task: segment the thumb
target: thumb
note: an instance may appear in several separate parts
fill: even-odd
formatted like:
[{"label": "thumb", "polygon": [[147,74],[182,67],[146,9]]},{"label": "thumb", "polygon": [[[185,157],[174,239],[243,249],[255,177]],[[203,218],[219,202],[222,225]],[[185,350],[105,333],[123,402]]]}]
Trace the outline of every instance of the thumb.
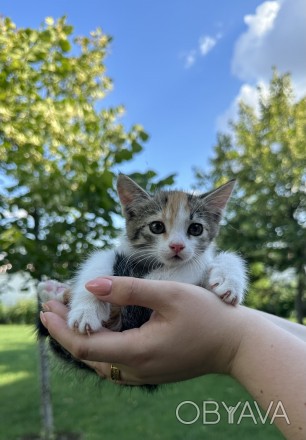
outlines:
[{"label": "thumb", "polygon": [[187,285],[175,282],[165,281],[148,280],[130,277],[100,277],[88,282],[85,287],[100,300],[121,306],[128,305],[137,305],[150,308],[159,312],[167,308],[172,304],[177,301],[180,295],[187,296],[185,291]]}]

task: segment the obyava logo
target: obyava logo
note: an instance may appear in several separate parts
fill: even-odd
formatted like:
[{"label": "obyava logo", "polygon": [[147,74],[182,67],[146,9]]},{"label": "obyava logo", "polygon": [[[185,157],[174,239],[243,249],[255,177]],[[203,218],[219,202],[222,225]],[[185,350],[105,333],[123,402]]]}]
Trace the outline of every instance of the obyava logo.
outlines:
[{"label": "obyava logo", "polygon": [[[192,424],[197,422],[202,414],[202,424],[217,424],[221,421],[222,415],[220,408],[224,408],[226,412],[227,422],[229,424],[235,424],[239,425],[244,419],[251,419],[255,425],[259,423],[265,424],[268,420],[271,425],[273,424],[276,418],[284,418],[287,424],[291,424],[284,407],[281,401],[276,401],[278,402],[271,401],[265,413],[261,411],[257,402],[253,400],[252,405],[249,401],[243,402],[239,402],[234,406],[228,406],[223,400],[221,403],[214,401],[203,401],[201,407],[193,401],[187,400],[180,403],[176,408],[176,417],[179,422],[187,425]],[[192,417],[187,418],[184,414],[184,409],[186,413],[186,408],[188,408],[188,412],[192,411]]]}]

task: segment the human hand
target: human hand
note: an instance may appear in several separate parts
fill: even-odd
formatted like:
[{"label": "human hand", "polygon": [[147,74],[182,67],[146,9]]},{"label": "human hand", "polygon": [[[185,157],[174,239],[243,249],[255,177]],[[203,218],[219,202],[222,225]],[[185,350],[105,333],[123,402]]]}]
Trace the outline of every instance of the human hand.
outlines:
[{"label": "human hand", "polygon": [[102,301],[122,306],[129,305],[140,305],[154,310],[149,321],[139,328],[116,333],[105,329],[98,333],[87,335],[77,334],[67,327],[66,322],[67,308],[59,302],[51,301],[45,304],[46,313],[42,314],[42,322],[48,329],[50,334],[75,357],[83,361],[103,377],[110,378],[110,364],[114,364],[120,369],[121,377],[120,383],[133,385],[166,383],[179,381],[209,373],[230,373],[233,361],[242,336],[244,316],[240,307],[229,307],[213,294],[198,286],[166,281],[155,281],[133,278],[107,277],[94,280],[86,285],[87,289]]}]

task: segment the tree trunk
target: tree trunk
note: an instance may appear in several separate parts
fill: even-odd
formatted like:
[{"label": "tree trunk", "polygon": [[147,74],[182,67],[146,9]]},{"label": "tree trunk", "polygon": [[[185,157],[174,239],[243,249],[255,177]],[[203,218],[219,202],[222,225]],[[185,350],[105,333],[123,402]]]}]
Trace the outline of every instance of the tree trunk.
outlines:
[{"label": "tree trunk", "polygon": [[47,345],[46,338],[40,336],[38,339],[39,351],[40,377],[41,404],[42,430],[42,438],[45,440],[54,440],[54,428],[53,413],[51,397],[50,374],[48,353],[48,349]]},{"label": "tree trunk", "polygon": [[[42,422],[42,434],[41,436],[43,440],[54,440],[55,436],[54,431],[54,424],[51,394],[50,371],[49,365],[48,348],[46,338],[39,335],[38,338],[39,358],[40,376],[40,385],[41,403],[40,407]],[[36,244],[39,247],[39,239],[40,217],[37,209],[35,209],[32,215],[34,219],[34,232]],[[37,297],[37,301],[38,311],[41,310],[41,303],[39,297]]]},{"label": "tree trunk", "polygon": [[302,270],[298,273],[297,278],[297,290],[295,300],[295,306],[296,316],[298,323],[303,324],[304,312],[304,304],[303,300],[306,284],[304,269],[303,267]]}]

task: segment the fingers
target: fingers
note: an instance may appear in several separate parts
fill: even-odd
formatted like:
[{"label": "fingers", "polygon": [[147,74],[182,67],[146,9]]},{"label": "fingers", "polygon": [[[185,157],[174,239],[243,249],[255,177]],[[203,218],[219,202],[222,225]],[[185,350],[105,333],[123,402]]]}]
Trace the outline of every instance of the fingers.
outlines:
[{"label": "fingers", "polygon": [[[137,305],[147,307],[159,312],[172,305],[179,299],[178,297],[184,298],[188,289],[187,285],[179,283],[166,281],[158,281],[141,279],[129,277],[106,277],[98,278],[86,284],[86,288],[100,300],[120,305]],[[192,289],[198,289],[194,285]]]},{"label": "fingers", "polygon": [[113,332],[104,328],[101,332],[89,335],[82,335],[75,332],[71,329],[67,327],[65,318],[55,313],[49,312],[41,313],[41,320],[44,326],[48,328],[50,335],[54,338],[77,359],[97,361],[122,363],[129,362],[139,354],[139,347],[143,345],[141,339],[139,329],[133,329],[128,332]]},{"label": "fingers", "polygon": [[[125,357],[124,350],[127,344],[126,337],[121,338],[124,342],[124,348],[119,344],[119,347],[115,347],[119,354],[116,357],[115,348],[112,344],[118,344],[118,342],[110,339],[113,332],[106,329],[95,335],[99,336],[99,340],[92,341],[94,335],[86,336],[77,334],[66,326],[66,320],[67,308],[61,303],[57,301],[49,301],[43,305],[43,309],[50,312],[41,313],[41,319],[44,325],[48,327],[49,333],[65,348],[72,353],[74,357],[80,360],[94,370],[101,377],[113,381],[111,377],[111,364],[106,362],[99,361],[99,359],[110,362],[109,361],[107,352],[114,363],[118,357],[118,362],[123,362],[126,358],[128,361],[133,351],[131,347],[128,350]],[[141,380],[137,379],[134,375],[128,372],[128,368],[117,364],[117,368],[119,368],[119,379],[114,382],[120,384],[137,385],[141,384]],[[122,332],[115,335],[123,336]],[[91,358],[96,360],[87,360]]]},{"label": "fingers", "polygon": [[65,320],[67,319],[68,308],[62,303],[58,301],[54,300],[51,300],[47,302],[42,304],[42,307],[45,312],[53,312]]},{"label": "fingers", "polygon": [[[106,379],[112,382],[123,385],[142,385],[142,380],[138,379],[132,374],[128,372],[126,367],[123,365],[115,364],[117,365],[101,362],[89,361],[83,360],[83,362],[97,373],[101,378]],[[119,378],[117,379],[112,378],[111,369],[114,367],[119,370]]]},{"label": "fingers", "polygon": [[95,371],[101,378],[106,378],[104,379],[110,378],[110,373],[109,376],[108,378],[108,372],[110,369],[110,364],[101,362],[91,361],[86,360],[82,360],[82,362]]}]

